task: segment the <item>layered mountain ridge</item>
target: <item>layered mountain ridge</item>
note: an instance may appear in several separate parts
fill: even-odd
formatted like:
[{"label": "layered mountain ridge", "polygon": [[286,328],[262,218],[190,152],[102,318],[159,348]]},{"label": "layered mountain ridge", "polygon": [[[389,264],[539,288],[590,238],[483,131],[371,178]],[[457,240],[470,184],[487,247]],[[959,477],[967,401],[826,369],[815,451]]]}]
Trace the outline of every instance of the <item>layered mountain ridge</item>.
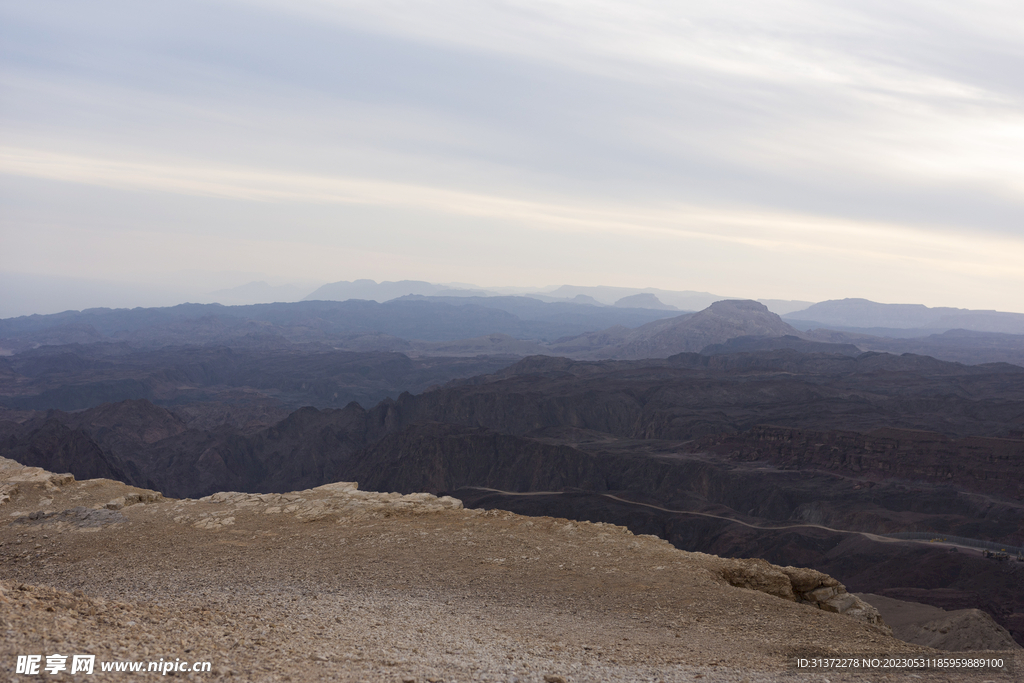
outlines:
[{"label": "layered mountain ridge", "polygon": [[[663,358],[681,352],[722,352],[722,345],[743,337],[745,345],[729,347],[736,351],[788,348],[849,353],[875,351],[918,354],[972,364],[1001,361],[1024,365],[1024,334],[986,331],[983,312],[960,312],[973,320],[970,330],[907,328],[854,328],[822,329],[820,323],[801,322],[788,315],[794,327],[756,301],[718,300],[697,314],[631,305],[599,305],[587,300],[546,301],[524,296],[481,296],[471,293],[458,296],[411,295],[381,303],[357,300],[235,306],[188,304],[164,309],[92,310],[0,320],[0,354],[21,354],[41,347],[113,345],[136,351],[174,346],[222,346],[263,352],[292,350],[310,352],[334,350],[401,353],[411,357],[450,357],[555,355],[584,359],[621,358]],[[651,307],[653,294],[641,294],[626,298]],[[1010,320],[1015,314],[994,314],[996,318]]]}]

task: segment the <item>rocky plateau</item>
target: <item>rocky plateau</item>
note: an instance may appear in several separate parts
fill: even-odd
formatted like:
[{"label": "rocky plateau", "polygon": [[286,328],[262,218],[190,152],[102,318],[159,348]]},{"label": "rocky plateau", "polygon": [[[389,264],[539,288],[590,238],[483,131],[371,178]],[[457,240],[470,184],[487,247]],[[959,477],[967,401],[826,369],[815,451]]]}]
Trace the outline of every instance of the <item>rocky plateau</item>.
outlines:
[{"label": "rocky plateau", "polygon": [[[895,639],[874,608],[829,576],[813,570],[681,551],[654,536],[636,536],[622,526],[463,508],[456,498],[367,492],[348,482],[281,494],[219,493],[199,499],[174,499],[103,478],[85,481],[0,459],[1,513],[0,540],[0,618],[6,631],[1,662],[10,677],[17,655],[92,654],[98,662],[209,661],[209,673],[175,672],[186,680],[497,681],[811,681],[821,676],[796,670],[796,656],[877,655],[931,657],[941,653]],[[1003,668],[985,671],[986,680],[1009,681],[1022,661],[1018,649],[983,653],[1003,660]],[[961,672],[928,671],[917,677],[940,681],[963,680]],[[122,679],[124,674],[96,672],[73,680]],[[864,680],[860,675],[837,673],[833,680]]]}]

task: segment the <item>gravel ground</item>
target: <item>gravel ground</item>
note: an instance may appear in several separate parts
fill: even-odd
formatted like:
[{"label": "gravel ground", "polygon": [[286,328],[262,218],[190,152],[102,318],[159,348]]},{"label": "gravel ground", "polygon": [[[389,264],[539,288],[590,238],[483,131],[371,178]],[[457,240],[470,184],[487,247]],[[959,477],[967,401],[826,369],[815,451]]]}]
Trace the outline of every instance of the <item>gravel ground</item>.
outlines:
[{"label": "gravel ground", "polygon": [[[634,536],[620,527],[459,509],[459,502],[423,495],[367,494],[339,485],[281,496],[218,495],[199,501],[172,501],[104,479],[79,482],[0,462],[0,540],[0,677],[29,681],[14,671],[17,654],[94,654],[98,661],[210,661],[211,672],[170,674],[188,680],[289,681],[664,681],[1017,680],[1012,673],[961,674],[924,671],[862,674],[801,673],[792,665],[796,654],[950,656],[893,639],[868,624],[752,590],[733,587],[722,579],[720,558],[678,551],[659,538]],[[64,680],[136,680],[158,674],[97,673],[59,676]],[[1016,653],[999,653],[1020,670]]]}]

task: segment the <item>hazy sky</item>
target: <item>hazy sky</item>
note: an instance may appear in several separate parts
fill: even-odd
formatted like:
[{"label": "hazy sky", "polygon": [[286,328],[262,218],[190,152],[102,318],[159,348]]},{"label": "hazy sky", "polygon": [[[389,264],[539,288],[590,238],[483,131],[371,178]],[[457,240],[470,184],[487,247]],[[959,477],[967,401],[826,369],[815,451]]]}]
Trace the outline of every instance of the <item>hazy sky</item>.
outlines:
[{"label": "hazy sky", "polygon": [[414,279],[498,285],[597,284],[698,290],[755,297],[818,300],[857,296],[883,301],[1024,311],[1024,4],[1001,0],[656,2],[645,0],[424,0],[78,1],[0,1],[0,272],[151,284],[183,278],[215,288],[257,279],[283,282]]}]

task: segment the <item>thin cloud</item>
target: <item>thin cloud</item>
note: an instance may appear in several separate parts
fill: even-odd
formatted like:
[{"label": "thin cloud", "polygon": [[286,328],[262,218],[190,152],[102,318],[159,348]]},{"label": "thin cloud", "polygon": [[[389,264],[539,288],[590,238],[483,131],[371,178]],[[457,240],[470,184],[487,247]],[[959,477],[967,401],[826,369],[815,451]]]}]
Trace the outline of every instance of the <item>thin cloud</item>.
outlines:
[{"label": "thin cloud", "polygon": [[909,229],[903,226],[838,220],[834,218],[685,205],[644,209],[582,202],[553,203],[455,191],[442,188],[365,179],[302,174],[286,174],[248,169],[160,165],[58,154],[0,147],[0,173],[134,191],[150,191],[255,202],[283,202],[407,207],[421,210],[499,220],[512,220],[553,230],[589,233],[596,231],[616,233],[626,237],[646,233],[678,239],[734,243],[768,250],[853,255],[872,261],[913,261],[933,267],[973,274],[993,274],[1024,280],[1019,264],[1024,256],[1024,241],[995,238],[962,237]]}]

